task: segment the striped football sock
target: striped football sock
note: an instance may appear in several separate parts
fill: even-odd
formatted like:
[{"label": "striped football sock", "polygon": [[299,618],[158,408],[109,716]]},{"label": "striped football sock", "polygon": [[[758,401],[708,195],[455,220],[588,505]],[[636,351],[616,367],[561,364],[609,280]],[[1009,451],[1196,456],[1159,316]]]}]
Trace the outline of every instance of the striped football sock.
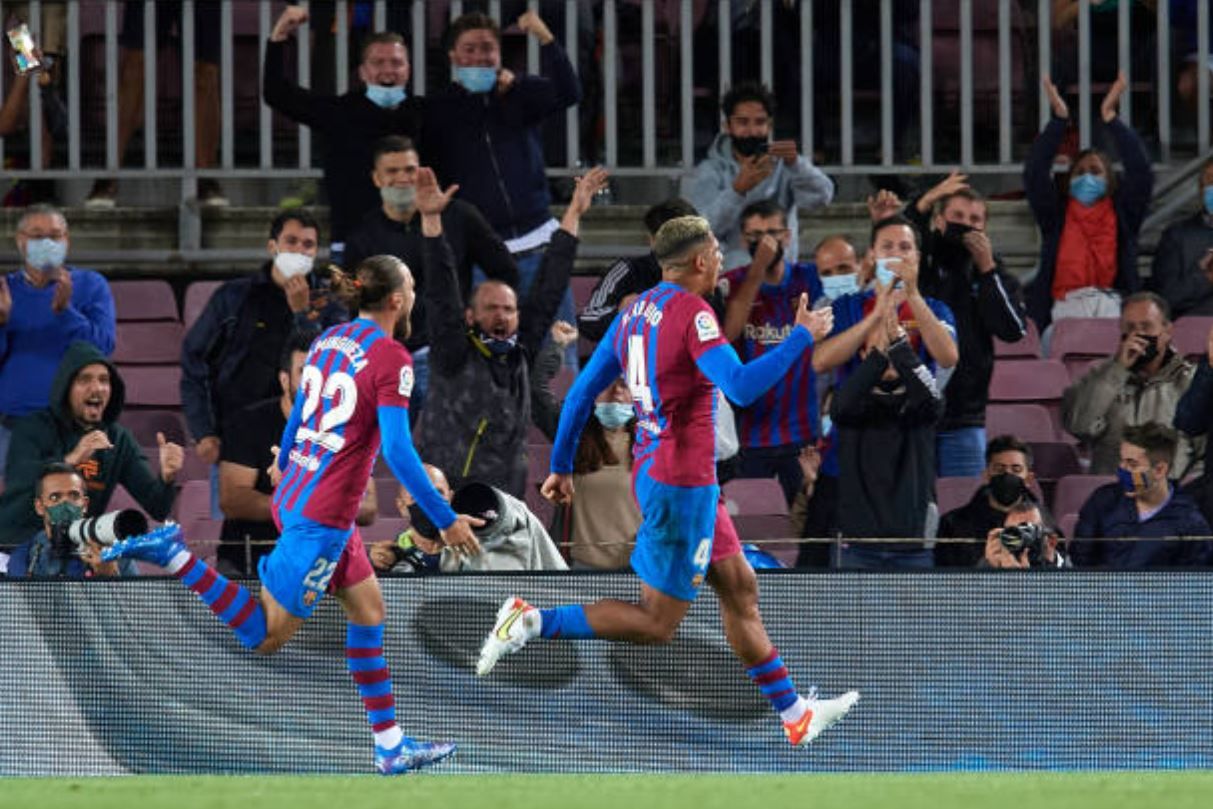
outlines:
[{"label": "striped football sock", "polygon": [[761,692],[770,702],[775,711],[783,716],[785,712],[794,713],[793,720],[801,711],[797,710],[799,698],[791,678],[776,649],[772,648],[767,657],[760,663],[747,669],[747,674],[759,688]]},{"label": "striped football sock", "polygon": [[383,625],[365,626],[349,623],[347,630],[347,648],[346,652],[348,668],[356,684],[374,734],[376,745],[384,749],[392,749],[400,744],[403,735],[395,720],[395,707],[390,674],[382,651]]},{"label": "striped football sock", "polygon": [[188,551],[182,549],[166,566],[169,571],[198,596],[217,617],[231,628],[243,646],[255,650],[266,638],[266,624],[264,612],[256,599],[240,584],[228,580],[200,559]]}]

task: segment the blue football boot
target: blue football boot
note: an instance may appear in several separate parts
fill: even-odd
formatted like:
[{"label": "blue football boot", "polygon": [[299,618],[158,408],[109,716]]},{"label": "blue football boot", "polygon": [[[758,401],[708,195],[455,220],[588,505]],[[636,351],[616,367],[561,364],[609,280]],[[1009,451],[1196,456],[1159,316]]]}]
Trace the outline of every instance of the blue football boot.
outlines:
[{"label": "blue football boot", "polygon": [[375,745],[375,764],[379,772],[384,775],[396,775],[419,769],[440,762],[456,751],[456,744],[448,742],[421,742],[405,737],[396,748],[386,749]]},{"label": "blue football boot", "polygon": [[101,555],[102,560],[109,561],[124,558],[129,558],[151,563],[164,567],[179,553],[188,550],[183,543],[180,524],[168,523],[150,532],[119,541],[103,549]]}]

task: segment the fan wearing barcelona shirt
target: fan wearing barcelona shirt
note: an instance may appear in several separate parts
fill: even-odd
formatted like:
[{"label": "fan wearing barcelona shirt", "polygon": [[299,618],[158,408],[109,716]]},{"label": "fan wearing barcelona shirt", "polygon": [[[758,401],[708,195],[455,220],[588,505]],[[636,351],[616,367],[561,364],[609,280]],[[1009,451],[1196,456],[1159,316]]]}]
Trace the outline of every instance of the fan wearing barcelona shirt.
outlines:
[{"label": "fan wearing barcelona shirt", "polygon": [[756,578],[741,550],[736,531],[720,500],[715,471],[715,433],[717,386],[733,401],[747,405],[778,381],[831,325],[830,310],[809,311],[808,295],[801,295],[793,328],[785,341],[753,362],[744,365],[723,335],[712,309],[702,297],[715,288],[723,255],[706,219],[697,216],[671,219],[656,234],[653,250],[663,270],[663,282],[641,294],[617,316],[564,401],[544,496],[568,504],[574,495],[572,475],[575,449],[597,395],[624,374],[636,417],[632,489],[643,517],[630,563],[642,581],[639,603],[610,600],[538,610],[519,597],[506,599],[482,650],[476,673],[486,675],[503,655],[517,651],[533,638],[564,639],[596,638],[643,643],[669,643],[705,580],[716,589],[726,636],[756,685],[782,719],[786,736],[793,745],[807,742],[844,716],[860,696],[853,691],[831,700],[799,695],[777,650],[772,645],[759,614]]},{"label": "fan wearing barcelona shirt", "polygon": [[324,331],[311,346],[301,374],[299,390],[270,475],[274,484],[273,511],[283,532],[272,553],[260,561],[261,596],[259,603],[240,583],[228,581],[184,546],[179,525],[171,524],[146,535],[119,542],[105,551],[105,558],[134,558],[161,565],[192,589],[245,646],[263,654],[273,654],[293,636],[327,592],[334,592],[348,615],[346,660],[366,709],[375,739],[375,767],[384,775],[401,774],[439,761],[453,753],[454,744],[421,742],[405,737],[397,724],[390,676],[382,651],[385,604],[354,522],[381,443],[385,460],[440,531],[447,546],[467,554],[480,552],[470,525],[482,522],[456,515],[432,485],[413,446],[408,424],[408,400],[415,379],[411,359],[404,346],[414,297],[413,279],[408,267],[392,255],[365,258],[350,277],[336,271],[333,284],[359,318]]},{"label": "fan wearing barcelona shirt", "polygon": [[[741,214],[741,235],[752,257],[751,263],[723,274],[717,287],[727,302],[724,326],[725,336],[735,347],[743,362],[750,362],[780,345],[790,334],[795,325],[797,302],[804,293],[812,303],[823,295],[815,264],[790,261],[786,254],[791,237],[784,208],[772,200],[763,200],[750,204]],[[798,458],[802,448],[815,442],[818,417],[815,375],[809,353],[804,353],[793,363],[788,373],[747,407],[737,411],[737,432],[741,447],[739,478],[778,478],[790,506],[804,482]]]}]

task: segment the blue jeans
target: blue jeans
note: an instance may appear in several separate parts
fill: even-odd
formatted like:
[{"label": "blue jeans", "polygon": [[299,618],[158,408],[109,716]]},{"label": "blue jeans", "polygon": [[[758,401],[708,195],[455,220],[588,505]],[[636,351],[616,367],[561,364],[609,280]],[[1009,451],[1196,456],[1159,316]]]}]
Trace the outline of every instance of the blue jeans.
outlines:
[{"label": "blue jeans", "polygon": [[[520,280],[518,293],[521,301],[527,297],[538,275],[545,250],[536,250],[531,252],[515,256],[515,261],[518,267]],[[556,319],[564,321],[574,326],[577,325],[574,303],[570,286],[566,290],[557,312]],[[563,365],[575,371],[579,369],[579,365],[576,342],[566,349]],[[551,340],[549,335],[545,340]]]},{"label": "blue jeans", "polygon": [[971,427],[938,432],[936,447],[938,477],[976,477],[981,475],[985,468],[986,432],[984,427]]},{"label": "blue jeans", "polygon": [[797,460],[801,446],[790,444],[776,447],[762,447],[742,448],[739,455],[740,463],[737,478],[765,478],[776,477],[784,493],[787,502],[790,507],[804,482],[803,472]]},{"label": "blue jeans", "polygon": [[932,550],[918,547],[901,550],[894,550],[857,544],[844,545],[841,549],[839,566],[843,568],[878,570],[903,569],[931,569],[934,565]]},{"label": "blue jeans", "polygon": [[414,382],[409,404],[410,426],[414,426],[425,403],[428,390],[429,370],[428,358],[430,351],[430,347],[426,346],[412,353],[414,376]]}]

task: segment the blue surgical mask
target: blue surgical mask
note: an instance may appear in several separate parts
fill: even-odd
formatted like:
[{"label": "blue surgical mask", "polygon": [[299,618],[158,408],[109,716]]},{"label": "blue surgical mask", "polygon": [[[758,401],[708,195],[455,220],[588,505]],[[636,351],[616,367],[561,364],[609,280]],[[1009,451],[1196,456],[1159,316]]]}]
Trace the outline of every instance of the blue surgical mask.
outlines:
[{"label": "blue surgical mask", "polygon": [[613,402],[595,403],[594,415],[604,428],[611,430],[619,429],[626,425],[634,415],[632,406],[628,404]]},{"label": "blue surgical mask", "polygon": [[839,275],[821,277],[823,293],[829,300],[833,301],[845,295],[857,292],[859,288],[856,274],[851,273]]},{"label": "blue surgical mask", "polygon": [[901,259],[893,257],[891,258],[880,258],[876,259],[875,275],[878,282],[885,286],[899,286],[901,282],[899,277],[890,267],[901,263]]},{"label": "blue surgical mask", "polygon": [[820,433],[821,437],[825,437],[831,435],[833,428],[832,419],[830,415],[827,414],[821,417],[821,428]]},{"label": "blue surgical mask", "polygon": [[372,84],[366,87],[366,95],[368,99],[379,107],[387,109],[393,108],[403,103],[407,95],[405,88],[401,86],[387,86]]},{"label": "blue surgical mask", "polygon": [[1132,472],[1122,467],[1118,467],[1116,474],[1119,482],[1126,494],[1130,495],[1143,493],[1151,487],[1152,481],[1149,472],[1144,470],[1136,472]]},{"label": "blue surgical mask", "polygon": [[455,67],[454,72],[455,81],[462,86],[469,92],[475,94],[482,94],[490,92],[496,84],[498,72],[496,68],[488,67],[468,66],[466,67]]},{"label": "blue surgical mask", "polygon": [[1070,186],[1070,195],[1082,205],[1088,207],[1096,203],[1105,196],[1107,188],[1106,180],[1102,177],[1088,173],[1084,173],[1072,179]]},{"label": "blue surgical mask", "polygon": [[56,269],[63,266],[67,252],[66,242],[48,238],[40,238],[27,240],[25,251],[25,257],[27,264],[44,272]]},{"label": "blue surgical mask", "polygon": [[1204,209],[1207,214],[1213,215],[1213,185],[1204,186],[1202,194]]}]

